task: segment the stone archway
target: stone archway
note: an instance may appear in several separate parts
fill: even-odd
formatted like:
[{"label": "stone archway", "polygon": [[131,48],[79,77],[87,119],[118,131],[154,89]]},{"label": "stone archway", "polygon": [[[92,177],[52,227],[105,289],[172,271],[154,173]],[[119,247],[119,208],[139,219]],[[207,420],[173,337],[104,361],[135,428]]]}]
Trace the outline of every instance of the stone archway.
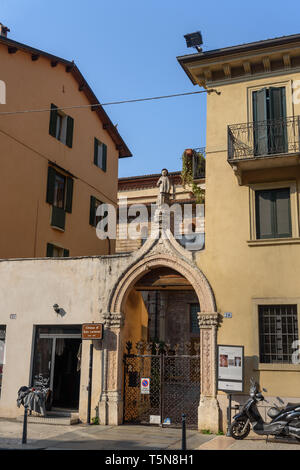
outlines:
[{"label": "stone archway", "polygon": [[122,377],[123,365],[123,343],[122,332],[124,321],[124,308],[127,297],[131,289],[140,278],[144,276],[147,271],[161,267],[168,267],[178,272],[188,280],[194,289],[198,297],[201,310],[198,314],[200,333],[200,341],[201,395],[198,412],[198,429],[209,429],[216,432],[219,427],[219,409],[216,397],[216,352],[218,316],[213,292],[209,283],[205,276],[193,262],[180,256],[176,252],[170,253],[152,253],[147,255],[141,258],[127,268],[121,275],[115,285],[108,303],[108,313],[104,316],[106,333],[105,348],[106,354],[104,376],[105,382],[99,408],[101,423],[121,425],[123,417]]}]

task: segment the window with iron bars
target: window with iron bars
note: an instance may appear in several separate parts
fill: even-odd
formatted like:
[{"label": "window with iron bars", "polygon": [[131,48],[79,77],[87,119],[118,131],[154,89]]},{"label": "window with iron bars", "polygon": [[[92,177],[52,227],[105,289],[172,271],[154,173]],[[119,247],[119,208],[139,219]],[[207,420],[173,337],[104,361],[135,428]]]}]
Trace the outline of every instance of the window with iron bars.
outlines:
[{"label": "window with iron bars", "polygon": [[260,363],[292,363],[292,353],[293,355],[292,343],[298,339],[297,305],[262,305],[258,307],[259,323]]}]

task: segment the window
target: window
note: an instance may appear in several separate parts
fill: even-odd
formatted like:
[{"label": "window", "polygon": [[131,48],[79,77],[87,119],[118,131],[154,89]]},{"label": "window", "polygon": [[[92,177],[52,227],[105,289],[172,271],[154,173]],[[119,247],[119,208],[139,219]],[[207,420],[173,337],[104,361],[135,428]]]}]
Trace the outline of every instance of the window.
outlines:
[{"label": "window", "polygon": [[286,109],[286,98],[285,87],[271,87],[269,88],[265,88],[253,92],[253,97],[254,147],[254,155],[265,155],[270,154],[283,153],[287,151]]},{"label": "window", "polygon": [[94,164],[100,168],[105,172],[106,172],[107,162],[107,147],[106,145],[95,138],[94,141]]},{"label": "window", "polygon": [[293,236],[292,235],[290,201],[290,188],[279,188],[277,189],[264,189],[255,191],[256,227],[256,239],[279,238],[285,238]]},{"label": "window", "polygon": [[292,343],[298,339],[297,305],[288,304],[290,305],[258,305],[259,325],[260,363],[292,363],[292,353],[293,355]]},{"label": "window", "polygon": [[1,397],[2,383],[3,373],[3,369],[5,362],[5,346],[6,332],[6,328],[7,327],[0,325],[0,395]]},{"label": "window", "polygon": [[199,327],[198,316],[198,312],[200,312],[200,307],[199,303],[192,303],[194,304],[190,304],[190,332],[192,333],[199,334],[200,330]]},{"label": "window", "polygon": [[96,227],[98,223],[101,219],[101,216],[96,216],[96,213],[97,209],[102,203],[101,201],[97,199],[93,196],[91,196],[90,199],[90,219],[89,224],[95,227]]},{"label": "window", "polygon": [[73,138],[73,134],[74,122],[73,118],[69,116],[58,110],[57,106],[51,103],[50,119],[49,130],[49,134],[51,135],[61,142],[66,145],[70,148],[72,148]]},{"label": "window", "polygon": [[49,257],[69,257],[69,250],[57,246],[50,243],[47,243],[47,247],[46,256]]},{"label": "window", "polygon": [[73,185],[73,178],[65,175],[58,171],[54,167],[50,166],[48,168],[47,192],[46,197],[46,202],[52,205],[52,212],[51,225],[56,228],[63,229],[65,228],[65,213],[67,212],[72,213]]}]

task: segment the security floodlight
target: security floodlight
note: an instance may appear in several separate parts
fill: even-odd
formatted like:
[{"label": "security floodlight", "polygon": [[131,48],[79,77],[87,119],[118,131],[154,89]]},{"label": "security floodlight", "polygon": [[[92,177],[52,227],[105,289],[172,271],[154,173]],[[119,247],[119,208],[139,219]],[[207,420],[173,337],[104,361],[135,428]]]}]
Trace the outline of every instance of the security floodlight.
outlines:
[{"label": "security floodlight", "polygon": [[200,47],[203,43],[202,36],[200,31],[198,31],[196,32],[184,35],[184,39],[185,37],[187,47],[195,47],[199,53],[202,51],[202,48]]}]

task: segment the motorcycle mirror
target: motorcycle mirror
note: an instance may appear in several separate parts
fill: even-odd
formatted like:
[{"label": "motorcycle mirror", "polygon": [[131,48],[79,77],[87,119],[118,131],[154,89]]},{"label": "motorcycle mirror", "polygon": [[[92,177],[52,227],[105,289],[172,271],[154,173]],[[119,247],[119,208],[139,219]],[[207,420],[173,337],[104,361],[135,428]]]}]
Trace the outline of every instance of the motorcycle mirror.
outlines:
[{"label": "motorcycle mirror", "polygon": [[266,392],[267,392],[267,389],[263,388],[263,391]]},{"label": "motorcycle mirror", "polygon": [[278,401],[282,404],[284,404],[284,402],[280,397],[276,397]]}]

